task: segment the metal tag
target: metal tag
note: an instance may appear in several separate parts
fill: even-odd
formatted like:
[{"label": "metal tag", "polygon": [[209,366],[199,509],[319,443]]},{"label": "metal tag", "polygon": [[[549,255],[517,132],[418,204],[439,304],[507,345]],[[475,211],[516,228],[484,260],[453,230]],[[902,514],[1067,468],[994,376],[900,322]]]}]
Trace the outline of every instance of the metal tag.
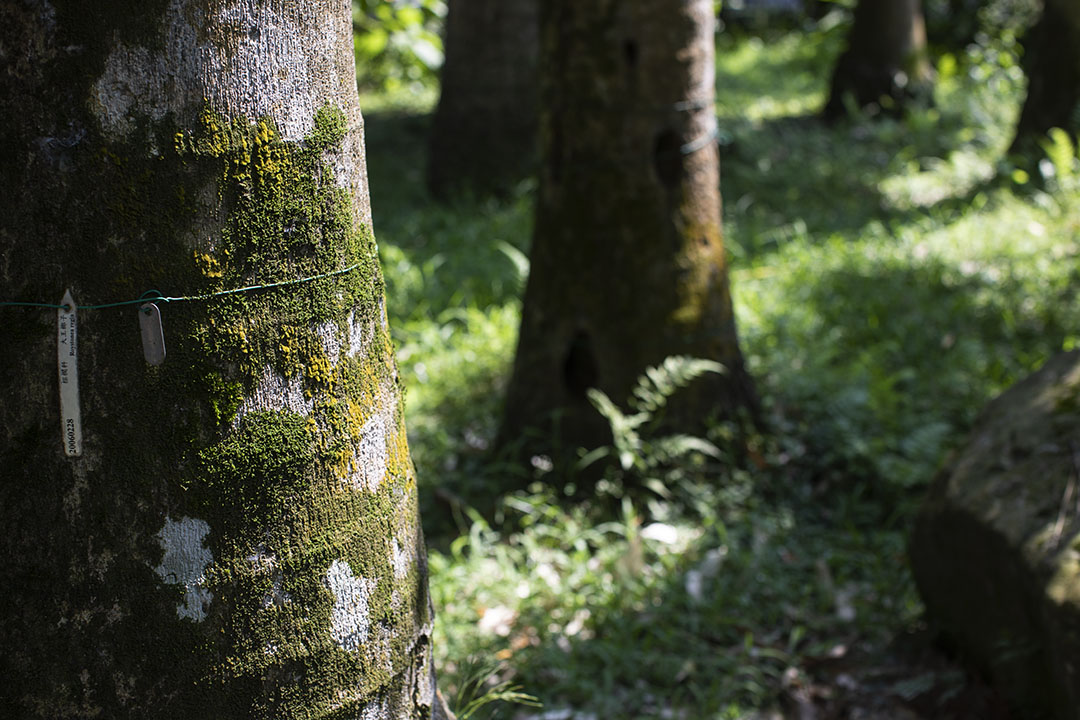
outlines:
[{"label": "metal tag", "polygon": [[60,404],[62,427],[62,443],[67,456],[76,457],[81,455],[82,445],[80,406],[78,380],[77,329],[77,307],[69,288],[60,302],[64,307],[57,310],[58,321],[57,342]]},{"label": "metal tag", "polygon": [[166,354],[160,311],[154,302],[139,306],[139,321],[144,357],[147,363],[154,366],[162,364]]}]

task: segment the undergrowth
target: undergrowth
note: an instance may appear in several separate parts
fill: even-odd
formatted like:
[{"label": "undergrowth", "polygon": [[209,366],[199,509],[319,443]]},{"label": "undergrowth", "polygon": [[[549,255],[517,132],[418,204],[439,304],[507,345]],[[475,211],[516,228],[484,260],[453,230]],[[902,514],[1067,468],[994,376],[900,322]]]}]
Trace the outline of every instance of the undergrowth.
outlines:
[{"label": "undergrowth", "polygon": [[[809,684],[825,663],[878,650],[919,625],[921,608],[906,566],[904,538],[921,493],[947,452],[960,443],[982,404],[1061,349],[1077,346],[1080,317],[1073,295],[1080,251],[1080,195],[1073,141],[1050,137],[1039,179],[1010,167],[1003,157],[1024,88],[1013,46],[985,42],[940,63],[935,104],[895,119],[855,115],[829,128],[816,119],[841,34],[830,19],[803,32],[719,40],[718,69],[725,224],[742,348],[767,410],[769,432],[740,440],[724,426],[658,462],[642,421],[622,434],[622,446],[593,451],[620,457],[590,500],[570,502],[541,459],[519,468],[489,456],[515,340],[531,230],[532,184],[523,184],[509,200],[462,199],[450,206],[435,205],[423,193],[423,150],[432,97],[380,99],[366,120],[375,227],[387,282],[388,307],[404,379],[411,449],[418,468],[428,537],[440,687],[473,717],[603,718],[620,717],[750,718]],[[597,399],[613,422],[642,410]],[[749,462],[733,463],[732,442]]]}]

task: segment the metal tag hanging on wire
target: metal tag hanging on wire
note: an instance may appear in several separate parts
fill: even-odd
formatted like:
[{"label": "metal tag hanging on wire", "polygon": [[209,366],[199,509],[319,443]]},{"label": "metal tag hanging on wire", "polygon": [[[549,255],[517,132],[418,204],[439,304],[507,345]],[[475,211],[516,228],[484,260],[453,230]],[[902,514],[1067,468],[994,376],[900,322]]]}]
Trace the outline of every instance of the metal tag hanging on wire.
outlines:
[{"label": "metal tag hanging on wire", "polygon": [[82,446],[81,423],[78,376],[78,341],[77,306],[69,288],[61,301],[61,306],[57,311],[57,348],[60,406],[62,426],[62,441],[65,453],[68,457],[77,457],[81,455]]},{"label": "metal tag hanging on wire", "polygon": [[155,303],[147,303],[140,306],[138,314],[144,357],[147,363],[154,366],[161,365],[164,361],[166,353],[163,332],[160,310]]}]

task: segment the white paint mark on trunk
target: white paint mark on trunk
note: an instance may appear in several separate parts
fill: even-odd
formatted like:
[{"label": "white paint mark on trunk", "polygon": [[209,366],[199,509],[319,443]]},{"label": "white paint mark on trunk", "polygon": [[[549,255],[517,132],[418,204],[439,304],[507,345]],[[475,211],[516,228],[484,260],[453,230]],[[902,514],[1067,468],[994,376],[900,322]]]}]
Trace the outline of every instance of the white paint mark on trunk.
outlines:
[{"label": "white paint mark on trunk", "polygon": [[340,648],[347,651],[358,652],[361,645],[367,640],[370,628],[369,607],[369,599],[377,584],[376,580],[356,576],[346,561],[340,559],[333,562],[327,572],[326,581],[335,599],[331,614],[331,637]]},{"label": "white paint mark on trunk", "polygon": [[164,525],[157,535],[164,553],[161,564],[154,570],[166,584],[181,584],[185,589],[184,601],[176,607],[178,616],[198,622],[205,619],[207,608],[214,596],[205,586],[205,570],[213,561],[212,553],[203,544],[204,539],[211,529],[205,521],[187,517],[174,521],[167,517]]}]

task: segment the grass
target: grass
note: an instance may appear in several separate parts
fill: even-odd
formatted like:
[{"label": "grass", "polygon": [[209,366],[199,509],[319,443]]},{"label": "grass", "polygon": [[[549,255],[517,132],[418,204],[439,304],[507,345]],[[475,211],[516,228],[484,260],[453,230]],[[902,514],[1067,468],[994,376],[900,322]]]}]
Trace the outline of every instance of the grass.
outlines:
[{"label": "grass", "polygon": [[[619,717],[748,718],[832,686],[843,663],[880,667],[898,639],[919,628],[921,608],[906,566],[904,538],[918,499],[946,452],[959,444],[983,403],[1061,349],[1076,346],[1080,315],[1074,299],[1080,246],[1080,196],[1065,167],[1043,185],[1016,182],[1002,156],[1024,87],[1013,58],[999,48],[974,48],[939,77],[936,106],[893,119],[855,116],[830,128],[816,121],[839,34],[825,25],[809,32],[720,40],[718,114],[725,129],[721,179],[733,285],[744,352],[767,408],[770,432],[748,439],[748,468],[727,461],[728,428],[715,428],[708,439],[721,453],[691,453],[677,466],[663,468],[648,492],[629,493],[613,474],[592,501],[571,503],[544,484],[544,463],[515,468],[488,457],[514,346],[530,234],[532,185],[526,183],[507,201],[463,198],[449,207],[432,203],[423,192],[424,139],[433,98],[379,98],[365,105],[374,219],[387,282],[388,306],[406,387],[410,443],[422,483],[422,510],[430,544],[440,686],[460,709],[489,690],[509,702],[473,703],[474,717],[596,718]],[[875,674],[874,693],[905,698],[927,684],[925,666]],[[509,474],[534,478],[529,490],[503,496],[501,489]],[[538,697],[543,709],[522,705],[523,693]]]}]

